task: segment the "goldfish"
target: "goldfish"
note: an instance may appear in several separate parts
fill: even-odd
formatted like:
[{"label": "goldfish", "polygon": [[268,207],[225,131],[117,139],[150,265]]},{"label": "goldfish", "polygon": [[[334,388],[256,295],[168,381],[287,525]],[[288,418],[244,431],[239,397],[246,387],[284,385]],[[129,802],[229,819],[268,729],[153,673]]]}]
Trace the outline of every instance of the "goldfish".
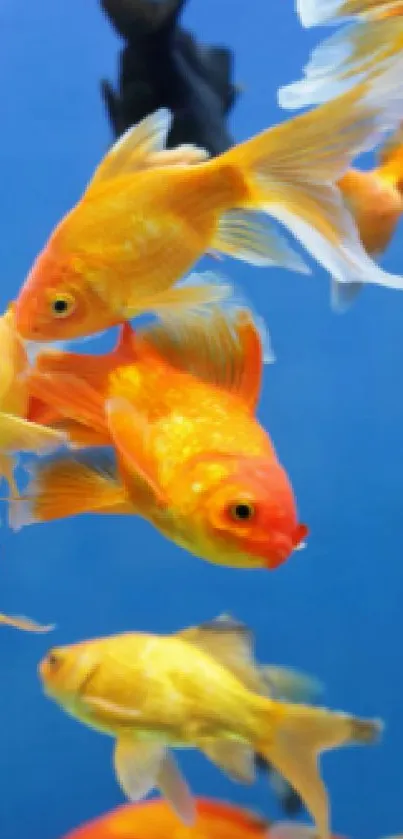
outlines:
[{"label": "goldfish", "polygon": [[366,254],[351,215],[342,202],[335,183],[358,154],[375,146],[384,132],[394,129],[403,117],[403,91],[399,69],[391,67],[370,84],[367,80],[336,100],[265,131],[213,158],[207,159],[204,152],[193,147],[164,148],[171,121],[170,111],[161,109],[127,131],[107,153],[79,201],[58,224],[35,261],[18,295],[15,310],[17,328],[23,338],[38,341],[64,340],[88,336],[146,312],[155,314],[192,309],[222,300],[228,291],[213,284],[177,284],[206,251],[225,254],[259,266],[280,265],[291,270],[310,272],[307,264],[274,225],[273,218],[287,227],[309,252],[338,281],[353,279],[402,289],[403,278],[385,272]]},{"label": "goldfish", "polygon": [[3,613],[0,613],[0,624],[15,628],[23,631],[41,633],[46,633],[54,629],[54,625],[42,625],[26,617],[19,617],[9,616]]},{"label": "goldfish", "polygon": [[195,801],[195,821],[192,826],[184,825],[180,822],[164,799],[159,798],[133,804],[124,804],[99,817],[92,820],[69,832],[63,839],[127,839],[189,839],[269,839],[270,831],[270,823],[260,816],[250,811],[217,800],[198,797]]},{"label": "goldfish", "polygon": [[308,527],[298,522],[293,490],[268,435],[256,418],[256,407],[261,389],[265,342],[263,330],[249,308],[233,305],[197,314],[183,313],[135,332],[128,322],[121,328],[119,340],[112,353],[95,357],[66,352],[40,354],[29,381],[30,392],[81,427],[86,426],[92,436],[102,444],[107,433],[112,450],[96,447],[66,453],[37,463],[23,499],[10,507],[11,527],[89,512],[142,515],[169,539],[209,562],[237,567],[276,568],[304,543]]},{"label": "goldfish", "polygon": [[[187,835],[203,838],[207,835],[211,839],[217,834],[217,839],[224,839],[228,832],[229,839],[241,839],[266,837],[271,823],[254,813],[219,801],[200,798],[195,799],[196,820],[193,826],[186,826],[179,822],[174,812],[163,798],[140,803],[123,805],[108,813],[82,825],[63,839],[114,839],[118,834],[121,839],[154,839],[160,839],[161,835],[168,839],[180,831],[182,839],[186,839]],[[305,701],[315,695],[321,686],[315,679],[288,668],[265,666],[260,669],[260,673],[269,688],[273,698],[280,698],[271,691],[272,683],[283,697],[291,701],[295,695],[298,702],[302,696]],[[296,801],[300,802],[299,796],[284,782],[283,794],[280,798],[280,804],[288,808],[293,794]],[[267,769],[267,761],[260,759],[255,761],[257,767]],[[269,773],[271,784],[273,773]],[[283,796],[287,787],[287,796]]]},{"label": "goldfish", "polygon": [[212,155],[219,154],[231,146],[233,142],[226,124],[226,119],[240,92],[240,87],[233,83],[234,54],[230,49],[220,46],[205,46],[199,43],[195,36],[180,25],[179,19],[184,6],[184,0],[163,0],[157,3],[147,0],[101,0],[100,5],[115,30],[125,41],[119,57],[119,83],[116,91],[107,79],[101,81],[101,92],[115,138],[119,137],[130,127],[161,106],[169,108],[173,116],[172,126],[167,139],[167,148],[174,148],[181,144],[195,144],[204,148]]},{"label": "goldfish", "polygon": [[115,775],[124,793],[132,800],[140,800],[157,786],[184,823],[193,824],[196,816],[193,797],[171,753],[171,748],[197,748],[235,780],[252,784],[254,776],[253,752],[260,754],[273,765],[300,794],[315,823],[321,839],[330,837],[327,793],[318,769],[318,757],[322,751],[348,744],[371,744],[377,740],[382,727],[378,720],[367,720],[321,708],[282,702],[272,699],[254,661],[251,635],[242,625],[222,617],[197,627],[191,627],[173,635],[153,635],[145,633],[125,633],[51,649],[39,663],[39,675],[46,695],[73,717],[90,727],[113,738]]},{"label": "goldfish", "polygon": [[373,80],[394,62],[401,75],[403,67],[403,2],[388,3],[376,2],[337,2],[330,3],[319,0],[299,0],[297,6],[301,21],[305,27],[323,23],[333,24],[347,17],[357,16],[353,22],[337,31],[318,45],[312,52],[308,63],[303,70],[304,76],[301,80],[281,87],[278,92],[278,101],[281,107],[287,110],[294,110],[308,106],[321,104],[341,95],[365,78],[369,81]]},{"label": "goldfish", "polygon": [[29,364],[28,356],[23,342],[16,330],[13,304],[7,310],[0,318],[0,351],[1,355],[0,378],[0,478],[6,478],[13,496],[18,496],[18,489],[14,478],[15,456],[18,451],[29,451],[39,453],[53,450],[66,441],[65,433],[27,420],[29,397],[27,379]]}]

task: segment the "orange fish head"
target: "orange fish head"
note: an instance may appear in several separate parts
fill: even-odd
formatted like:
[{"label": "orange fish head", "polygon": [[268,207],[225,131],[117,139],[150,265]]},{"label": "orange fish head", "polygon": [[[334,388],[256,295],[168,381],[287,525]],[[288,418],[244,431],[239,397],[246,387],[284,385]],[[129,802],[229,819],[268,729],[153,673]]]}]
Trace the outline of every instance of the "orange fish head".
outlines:
[{"label": "orange fish head", "polygon": [[71,706],[79,697],[100,664],[100,657],[95,646],[84,643],[64,647],[52,648],[38,664],[38,673],[46,694],[54,699],[60,704],[66,707]]},{"label": "orange fish head", "polygon": [[93,334],[120,322],[122,318],[115,318],[86,277],[79,259],[71,256],[60,256],[49,245],[37,258],[25,282],[15,303],[14,312],[16,329],[24,339],[36,341],[51,341],[68,340]]},{"label": "orange fish head", "polygon": [[[226,474],[213,484],[207,485],[199,497],[199,515],[203,516],[210,540],[214,540],[215,546],[227,556],[225,564],[249,565],[274,569],[286,561],[294,550],[301,546],[308,533],[308,527],[298,523],[293,491],[287,476],[280,464],[264,458],[222,456],[227,465]],[[232,563],[230,557],[240,556],[240,561]]]}]

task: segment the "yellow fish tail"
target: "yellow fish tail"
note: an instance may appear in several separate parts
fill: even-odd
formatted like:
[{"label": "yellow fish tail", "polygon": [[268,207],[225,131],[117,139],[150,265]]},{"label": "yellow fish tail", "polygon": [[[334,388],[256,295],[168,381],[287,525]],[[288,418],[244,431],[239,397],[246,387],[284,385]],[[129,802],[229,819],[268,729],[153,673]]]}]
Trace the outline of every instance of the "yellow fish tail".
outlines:
[{"label": "yellow fish tail", "polygon": [[19,617],[9,616],[3,613],[0,613],[0,624],[15,628],[21,631],[40,633],[46,633],[51,631],[55,628],[54,625],[42,625],[27,617]]},{"label": "yellow fish tail", "polygon": [[9,516],[10,527],[15,530],[32,523],[45,522],[86,513],[118,513],[134,512],[126,500],[126,495],[117,474],[113,454],[107,450],[95,448],[53,457],[38,463],[33,470],[33,477],[23,495],[10,503]]},{"label": "yellow fish tail", "polygon": [[287,110],[294,110],[329,101],[347,91],[367,77],[375,78],[385,70],[387,62],[398,61],[403,48],[403,18],[386,18],[377,20],[360,20],[337,31],[318,45],[312,52],[310,59],[304,70],[303,78],[280,88],[278,92],[278,105]]},{"label": "yellow fish tail", "polygon": [[353,744],[372,744],[377,740],[382,729],[381,723],[376,720],[364,720],[345,714],[307,706],[267,702],[262,718],[262,731],[255,747],[257,752],[275,768],[291,785],[300,795],[314,820],[321,839],[328,839],[330,830],[329,821],[329,805],[326,789],[321,777],[318,765],[318,757],[321,752],[344,745]]},{"label": "yellow fish tail", "polygon": [[[239,167],[249,188],[248,197],[243,203],[244,207],[265,212],[282,222],[304,246],[309,253],[336,279],[342,282],[351,280],[375,283],[403,290],[403,278],[388,274],[377,265],[365,251],[352,215],[346,207],[336,183],[348,168],[355,156],[377,144],[384,132],[395,126],[403,115],[403,91],[400,74],[396,68],[389,68],[374,84],[364,83],[335,100],[266,131],[226,153],[217,160]],[[221,240],[213,245],[223,250]]]},{"label": "yellow fish tail", "polygon": [[403,6],[403,4],[397,0],[297,0],[296,6],[298,15],[303,26],[308,28],[314,26],[326,24],[333,24],[355,16],[384,17],[398,13],[397,9]]}]

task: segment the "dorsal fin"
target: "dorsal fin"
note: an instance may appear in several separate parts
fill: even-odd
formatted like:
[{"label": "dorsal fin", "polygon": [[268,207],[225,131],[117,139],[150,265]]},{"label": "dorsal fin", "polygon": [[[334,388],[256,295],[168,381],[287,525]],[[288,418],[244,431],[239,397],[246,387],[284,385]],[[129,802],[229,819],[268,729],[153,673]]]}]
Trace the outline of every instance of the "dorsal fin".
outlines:
[{"label": "dorsal fin", "polygon": [[244,624],[235,620],[230,615],[222,615],[217,618],[196,627],[187,628],[178,634],[182,639],[207,653],[233,673],[246,687],[252,691],[260,693],[266,693],[267,689],[254,660],[253,649],[253,632]]},{"label": "dorsal fin", "polygon": [[101,7],[108,17],[111,24],[117,33],[130,42],[134,37],[147,33],[157,32],[164,30],[169,34],[176,26],[186,0],[137,0],[101,0]]},{"label": "dorsal fin", "polygon": [[162,108],[140,121],[137,125],[128,129],[116,143],[111,148],[100,163],[87,187],[86,196],[94,189],[106,181],[141,169],[150,156],[164,150],[172,119],[170,111]]},{"label": "dorsal fin", "polygon": [[255,320],[250,310],[246,308],[224,308],[212,307],[206,312],[189,312],[166,318],[160,323],[152,324],[137,333],[138,342],[144,341],[151,346],[172,366],[176,369],[188,372],[206,382],[238,395],[252,412],[255,408],[260,394],[263,364],[263,347],[261,335]]},{"label": "dorsal fin", "polygon": [[233,72],[234,56],[233,52],[229,48],[217,46],[205,47],[201,49],[201,60],[208,80],[222,101],[224,113],[227,111],[232,103],[233,92],[234,88],[232,81]]}]

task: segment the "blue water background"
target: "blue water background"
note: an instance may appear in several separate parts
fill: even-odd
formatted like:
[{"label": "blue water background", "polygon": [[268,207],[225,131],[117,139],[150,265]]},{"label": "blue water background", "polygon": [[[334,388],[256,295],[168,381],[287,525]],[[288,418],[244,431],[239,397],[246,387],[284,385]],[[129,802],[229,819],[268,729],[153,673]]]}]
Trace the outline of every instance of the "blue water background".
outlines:
[{"label": "blue water background", "polygon": [[[253,306],[267,319],[278,361],[266,370],[259,416],[269,430],[296,488],[302,520],[311,526],[310,546],[274,573],[237,571],[208,565],[164,541],[147,523],[133,519],[90,517],[29,528],[14,536],[4,525],[0,532],[0,610],[58,623],[52,636],[32,636],[0,629],[0,833],[3,839],[56,839],[68,829],[122,801],[111,767],[112,742],[70,719],[42,695],[35,667],[48,646],[129,629],[169,632],[229,610],[255,629],[260,660],[296,666],[317,675],[327,686],[326,701],[333,707],[385,718],[388,727],[381,747],[348,749],[324,757],[324,773],[331,792],[334,829],[357,839],[373,839],[402,830],[402,569],[402,426],[403,296],[369,287],[350,314],[339,318],[330,312],[328,278],[317,268],[312,278],[253,268],[227,261],[223,269],[244,287]],[[0,144],[1,308],[15,295],[33,259],[56,222],[78,198],[111,139],[98,88],[100,76],[116,77],[118,43],[94,0],[36,0],[3,0],[0,10],[1,139]],[[230,120],[234,136],[239,140],[285,117],[275,103],[277,87],[298,77],[310,48],[324,32],[301,30],[290,0],[190,0],[183,19],[205,42],[230,44],[236,51],[236,78],[246,89]],[[263,779],[251,788],[234,785],[199,754],[181,754],[181,762],[195,792],[233,800],[275,817],[280,815]],[[401,241],[397,236],[384,263],[395,270],[403,269]],[[113,337],[107,335],[98,346],[109,347]]]}]

